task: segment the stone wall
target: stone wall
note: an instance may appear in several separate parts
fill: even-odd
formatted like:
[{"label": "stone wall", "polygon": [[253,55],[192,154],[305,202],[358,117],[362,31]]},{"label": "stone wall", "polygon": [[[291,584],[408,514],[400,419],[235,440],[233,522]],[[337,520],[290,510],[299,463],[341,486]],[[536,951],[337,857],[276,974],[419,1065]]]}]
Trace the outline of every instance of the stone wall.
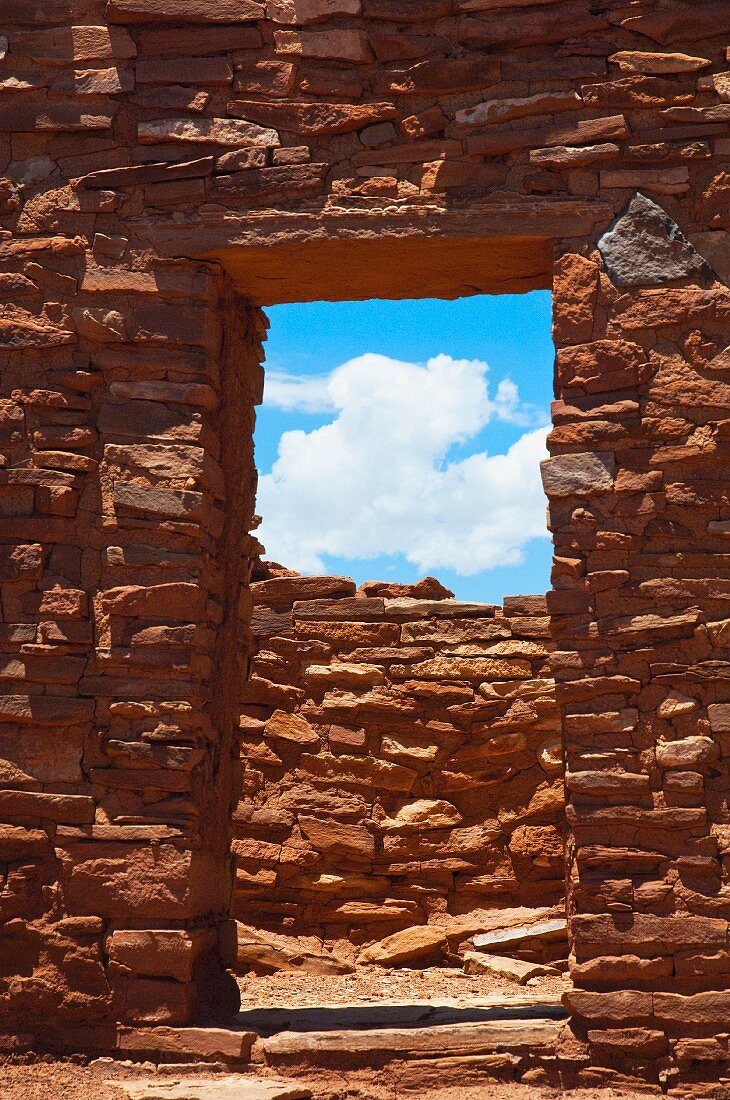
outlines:
[{"label": "stone wall", "polygon": [[[553,590],[547,597],[556,649],[551,658],[564,727],[569,845],[569,920],[577,991],[568,997],[575,1027],[587,1038],[596,1057],[675,1080],[674,1060],[684,1074],[712,1073],[729,1059],[722,1035],[730,1006],[728,924],[730,917],[728,683],[730,667],[730,574],[727,555],[730,386],[727,381],[730,296],[674,227],[671,243],[662,214],[643,215],[644,201],[636,199],[590,257],[564,259],[556,267],[556,289],[571,287],[572,309],[556,319],[558,402],[553,406],[552,458],[542,466],[555,547]],[[676,284],[653,290],[657,261]]]},{"label": "stone wall", "polygon": [[[575,1032],[594,1058],[616,1058],[648,1075],[727,1071],[729,868],[727,853],[728,564],[728,174],[730,6],[723,0],[423,0],[4,0],[0,49],[0,336],[2,564],[2,707],[0,1016],[5,1030],[89,1043],[92,1023],[153,1019],[174,1001],[176,1019],[189,1019],[206,1003],[204,973],[219,975],[229,953],[217,939],[210,966],[194,964],[202,930],[225,927],[231,880],[228,809],[235,802],[232,749],[243,649],[233,636],[249,605],[239,583],[255,481],[249,451],[263,321],[255,306],[284,301],[471,294],[553,286],[557,398],[546,480],[557,559],[548,606],[557,647],[554,668],[567,752],[569,903],[577,992],[570,1001]],[[151,932],[163,926],[176,934],[115,942],[108,933]],[[189,965],[171,977],[178,942]],[[236,371],[229,333],[243,352]]]},{"label": "stone wall", "polygon": [[[237,299],[216,269],[182,263],[154,269],[165,295],[126,294],[124,279],[106,270],[102,296],[126,331],[124,342],[100,333],[99,297],[79,292],[73,339],[5,317],[5,333],[14,332],[12,350],[3,356],[9,396],[0,406],[5,467],[0,473],[3,516],[0,731],[0,1030],[24,1033],[45,1019],[45,1041],[86,1046],[114,1041],[115,1019],[174,1022],[231,1009],[238,997],[224,969],[235,956],[235,935],[227,918],[232,890],[228,821],[237,796],[234,730],[238,701],[220,685],[245,675],[247,606],[226,604],[225,594],[249,579],[243,552],[258,545],[241,528],[253,511],[252,409],[261,392],[261,346],[247,305]],[[82,286],[83,245],[54,238],[36,242],[26,269],[34,278]]]},{"label": "stone wall", "polygon": [[455,601],[434,581],[411,587],[372,583],[357,591],[347,578],[282,576],[253,583],[253,629],[258,647],[242,701],[241,756],[244,764],[243,797],[234,815],[234,851],[238,868],[233,914],[248,925],[322,941],[341,955],[404,927],[430,922],[479,930],[478,913],[495,907],[552,905],[564,896],[564,802],[560,721],[547,668],[548,621],[544,596],[511,597],[502,608]]}]

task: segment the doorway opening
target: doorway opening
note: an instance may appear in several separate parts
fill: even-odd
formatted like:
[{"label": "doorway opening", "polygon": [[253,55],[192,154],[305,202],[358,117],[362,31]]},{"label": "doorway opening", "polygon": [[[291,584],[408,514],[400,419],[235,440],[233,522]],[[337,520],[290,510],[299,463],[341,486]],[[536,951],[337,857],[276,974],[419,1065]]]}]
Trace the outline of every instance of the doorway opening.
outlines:
[{"label": "doorway opening", "polygon": [[433,994],[448,995],[466,972],[477,994],[534,981],[556,995],[563,988],[567,949],[564,907],[564,797],[560,722],[549,667],[549,625],[546,604],[551,554],[539,468],[549,428],[553,357],[550,292],[516,295],[279,305],[269,309],[265,396],[256,431],[261,557],[252,577],[255,654],[241,703],[242,798],[234,815],[235,899],[243,1006],[262,1001],[261,975],[268,975],[267,1003],[315,997],[319,974],[334,976],[327,993],[413,996],[424,972],[432,976]]}]

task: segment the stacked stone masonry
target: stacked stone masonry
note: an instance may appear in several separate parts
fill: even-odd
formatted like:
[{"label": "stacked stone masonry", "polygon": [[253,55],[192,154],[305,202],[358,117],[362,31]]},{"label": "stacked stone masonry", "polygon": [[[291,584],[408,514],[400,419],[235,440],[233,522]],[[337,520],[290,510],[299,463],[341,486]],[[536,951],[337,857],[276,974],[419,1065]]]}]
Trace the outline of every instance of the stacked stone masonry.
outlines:
[{"label": "stacked stone masonry", "polygon": [[268,0],[4,0],[0,32],[0,273],[2,660],[0,832],[0,1014],[7,1034],[89,1048],[122,1021],[184,1020],[234,1007],[224,969],[232,954],[230,813],[238,801],[237,712],[248,644],[247,533],[255,486],[250,446],[253,406],[260,392],[261,305],[286,300],[462,294],[553,286],[556,399],[545,480],[556,556],[549,608],[567,764],[568,898],[576,991],[569,1000],[575,1036],[593,1055],[648,1075],[728,1074],[730,919],[728,443],[730,9],[724,0]]},{"label": "stacked stone masonry", "polygon": [[253,628],[258,646],[242,701],[241,752],[244,769],[242,798],[234,816],[234,851],[237,867],[234,915],[246,924],[319,942],[337,956],[350,960],[363,945],[407,927],[429,923],[448,930],[455,946],[479,929],[479,912],[495,908],[552,906],[564,898],[564,793],[560,722],[547,665],[549,624],[544,597],[513,597],[501,608],[448,599],[438,584],[391,596],[392,585],[372,583],[359,590],[345,577],[281,577],[253,583]]}]

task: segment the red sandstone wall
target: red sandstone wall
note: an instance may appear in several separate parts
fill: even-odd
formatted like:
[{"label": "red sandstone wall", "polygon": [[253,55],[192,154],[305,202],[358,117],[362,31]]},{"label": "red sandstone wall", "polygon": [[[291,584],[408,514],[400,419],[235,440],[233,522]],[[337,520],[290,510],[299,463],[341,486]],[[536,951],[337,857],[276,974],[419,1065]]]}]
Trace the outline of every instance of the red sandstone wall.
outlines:
[{"label": "red sandstone wall", "polygon": [[[557,555],[550,609],[556,641],[555,674],[567,745],[571,928],[580,993],[571,1000],[575,1029],[596,1058],[618,1058],[649,1075],[727,1073],[728,959],[727,753],[728,433],[728,55],[730,8],[724,0],[559,0],[533,5],[507,0],[147,0],[4,0],[0,44],[0,264],[2,703],[0,1020],[5,1031],[39,1027],[74,1040],[71,1027],[125,1018],[191,1017],[227,953],[216,946],[212,970],[193,959],[226,909],[231,877],[224,824],[234,779],[230,772],[238,655],[239,569],[253,476],[247,457],[261,320],[242,303],[235,312],[219,269],[180,258],[214,254],[255,300],[464,292],[549,285],[553,256],[557,400],[547,482]],[[237,375],[222,338],[240,317],[245,363]],[[243,407],[238,450],[225,424]],[[173,937],[133,937],[163,923]],[[660,203],[668,214],[636,199],[636,189]]]},{"label": "red sandstone wall", "polygon": [[[728,931],[730,912],[728,699],[730,578],[727,555],[730,388],[727,381],[730,292],[707,271],[688,272],[658,290],[627,279],[622,286],[605,238],[598,252],[560,260],[556,269],[556,294],[570,293],[571,307],[556,317],[558,400],[549,445],[554,456],[543,467],[555,543],[554,590],[547,596],[557,650],[550,657],[564,718],[570,841],[569,906],[575,982],[583,988],[567,997],[578,1026],[599,1058],[640,1067],[663,1062],[667,1081],[674,1080],[670,1057],[688,1075],[711,1072],[728,1060],[722,1034],[730,1005]],[[631,237],[636,256],[643,256],[634,225]]]},{"label": "red sandstone wall", "polygon": [[352,580],[334,577],[276,577],[253,584],[253,628],[257,644],[251,679],[242,697],[241,758],[244,763],[243,796],[233,818],[237,872],[234,915],[246,924],[324,940],[327,947],[351,956],[353,949],[407,926],[429,922],[478,929],[478,912],[494,907],[552,905],[564,895],[563,817],[564,807],[560,721],[547,668],[548,622],[544,597],[511,597],[503,608],[454,601],[434,582],[435,599],[407,587],[394,599],[385,583],[357,591]]},{"label": "red sandstone wall", "polygon": [[[242,551],[257,544],[243,530],[253,510],[252,403],[259,399],[262,377],[254,311],[232,296],[218,270],[178,263],[153,268],[164,295],[126,294],[124,276],[106,267],[102,293],[81,290],[75,299],[75,331],[5,320],[15,345],[2,356],[8,397],[0,405],[4,462],[0,483],[3,515],[0,730],[0,1030],[25,1033],[47,1016],[46,1041],[94,1044],[96,1027],[117,1018],[175,1022],[231,1003],[233,992],[221,969],[231,961],[229,819],[236,797],[237,765],[233,755],[237,700],[216,686],[245,675],[245,642],[237,604],[226,606],[225,594],[247,580]],[[6,246],[34,277],[81,287],[85,260],[82,242],[55,239]],[[126,339],[113,338],[104,326],[111,304]]]}]

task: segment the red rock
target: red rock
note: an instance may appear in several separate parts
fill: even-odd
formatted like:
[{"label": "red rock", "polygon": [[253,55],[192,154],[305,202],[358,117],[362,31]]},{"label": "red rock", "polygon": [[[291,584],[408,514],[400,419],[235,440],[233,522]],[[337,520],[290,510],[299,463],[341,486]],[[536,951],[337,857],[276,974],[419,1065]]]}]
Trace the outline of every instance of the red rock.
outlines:
[{"label": "red rock", "polygon": [[274,31],[275,52],[280,55],[333,60],[345,62],[364,63],[371,59],[371,53],[367,36],[364,32],[353,30],[324,30],[290,31]]},{"label": "red rock", "polygon": [[182,1055],[195,1061],[206,1061],[242,1063],[247,1060],[256,1037],[254,1033],[242,1030],[207,1027],[172,1027],[156,1025],[154,1029],[122,1027],[118,1028],[118,1049],[128,1055],[148,1054],[156,1057],[162,1054],[178,1057]]},{"label": "red rock", "polygon": [[154,618],[158,616],[180,620],[194,619],[202,613],[203,594],[198,585],[182,582],[174,582],[147,587],[134,586],[106,589],[101,600],[108,614],[117,616]]},{"label": "red rock", "polygon": [[566,254],[555,264],[556,293],[564,293],[568,304],[554,320],[553,333],[557,344],[582,344],[591,339],[593,327],[593,320],[598,288],[598,270],[595,264],[580,255]]},{"label": "red rock", "polygon": [[462,128],[472,128],[505,121],[510,119],[533,115],[545,115],[564,110],[575,110],[580,98],[576,92],[546,92],[527,97],[499,100],[488,100],[475,106],[456,112],[456,122]]},{"label": "red rock", "polygon": [[693,1025],[721,1027],[723,1018],[726,1018],[730,998],[727,993],[710,991],[687,996],[673,993],[654,993],[654,1012],[657,1022],[682,1026]]},{"label": "red rock", "polygon": [[373,834],[363,827],[306,817],[300,817],[300,827],[315,849],[330,856],[341,857],[356,863],[372,861],[375,853],[375,839]]},{"label": "red rock", "polygon": [[694,72],[709,67],[711,63],[708,59],[680,53],[653,52],[634,50],[623,50],[612,55],[607,59],[618,66],[621,71],[635,73],[669,73]]},{"label": "red rock", "polygon": [[204,0],[179,0],[174,9],[164,0],[108,0],[107,16],[112,23],[144,24],[163,23],[237,23],[262,19],[264,15],[264,6],[251,0],[220,0],[215,9],[211,10]]},{"label": "red rock", "polygon": [[217,176],[211,191],[211,198],[225,201],[229,205],[238,203],[258,205],[265,205],[272,201],[286,201],[301,194],[318,193],[323,190],[327,166],[322,164],[307,164],[303,165],[256,170],[252,170],[248,172]]},{"label": "red rock", "polygon": [[246,100],[233,100],[227,104],[228,115],[253,121],[276,129],[309,136],[318,136],[348,132],[361,129],[374,123],[394,118],[396,114],[396,108],[390,103],[376,103],[357,105],[322,103],[288,102],[263,104],[259,102]]},{"label": "red rock", "polygon": [[5,863],[13,861],[26,860],[41,857],[48,854],[50,850],[50,838],[45,831],[38,829],[27,829],[21,826],[2,824],[0,828],[0,857]]},{"label": "red rock", "polygon": [[77,25],[67,29],[63,28],[22,32],[13,35],[13,54],[30,57],[34,60],[59,65],[72,61],[76,64],[113,58],[119,60],[134,58],[138,52],[128,32],[120,28],[100,25]]},{"label": "red rock", "polygon": [[489,87],[499,80],[499,64],[496,58],[468,57],[460,59],[436,59],[423,61],[402,72],[384,73],[377,78],[375,88],[377,93],[388,93],[393,95],[426,94],[447,94],[470,91]]},{"label": "red rock", "polygon": [[194,933],[182,931],[166,930],[162,931],[116,931],[106,938],[105,948],[115,969],[135,974],[172,978],[180,982],[190,982],[193,977],[194,964],[197,958],[215,948],[215,933],[202,931]]},{"label": "red rock", "polygon": [[658,1058],[667,1052],[667,1040],[664,1032],[642,1028],[589,1030],[587,1035],[589,1043],[593,1049],[607,1055],[620,1058],[627,1053],[630,1057],[644,1058]]},{"label": "red rock", "polygon": [[624,990],[605,993],[592,993],[576,990],[563,995],[563,1002],[570,1011],[580,1017],[586,1018],[593,1023],[630,1025],[654,1022],[652,993]]},{"label": "red rock", "polygon": [[301,25],[318,22],[332,17],[358,15],[362,10],[361,0],[269,0],[267,11],[268,17],[276,23]]},{"label": "red rock", "polygon": [[467,137],[466,149],[469,154],[499,155],[521,149],[530,149],[543,146],[592,146],[628,136],[626,118],[621,114],[595,119],[584,119],[572,124],[548,123],[541,127],[521,129],[509,124],[493,125],[484,133]]},{"label": "red rock", "polygon": [[194,119],[186,118],[167,118],[140,122],[138,128],[138,137],[141,144],[152,144],[175,141],[221,145],[229,147],[271,147],[279,144],[278,135],[272,130],[239,120],[219,118]]},{"label": "red rock", "polygon": [[373,944],[361,951],[358,959],[359,965],[369,965],[392,966],[416,960],[440,955],[446,944],[446,935],[443,929],[422,926],[409,928],[394,934],[379,942]]},{"label": "red rock", "polygon": [[559,170],[568,170],[585,168],[597,163],[618,159],[620,154],[619,145],[609,142],[581,147],[571,147],[560,145],[551,148],[535,149],[531,150],[529,155],[530,163],[540,167],[553,168]]},{"label": "red rock", "polygon": [[237,64],[234,84],[235,90],[258,96],[270,96],[277,99],[287,97],[292,91],[295,85],[296,73],[294,65],[286,62],[265,61]]},{"label": "red rock", "polygon": [[620,25],[630,31],[636,32],[662,44],[670,45],[676,42],[690,42],[705,39],[708,26],[727,26],[727,12],[722,4],[707,3],[687,8],[681,8],[676,11],[650,12],[640,15],[623,17],[620,21]]}]

